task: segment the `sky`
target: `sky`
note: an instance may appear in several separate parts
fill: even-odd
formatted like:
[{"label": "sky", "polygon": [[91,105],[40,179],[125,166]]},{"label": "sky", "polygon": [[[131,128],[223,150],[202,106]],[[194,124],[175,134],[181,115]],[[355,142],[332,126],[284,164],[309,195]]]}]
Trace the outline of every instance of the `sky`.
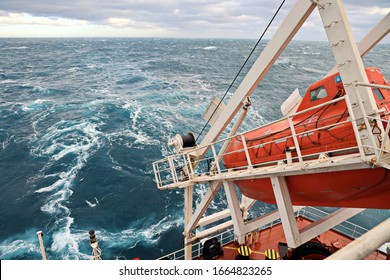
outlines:
[{"label": "sky", "polygon": [[[0,0],[0,37],[164,37],[187,38],[258,38],[283,0],[133,0],[4,0]],[[390,11],[390,0],[345,0],[344,4],[356,40],[360,40],[372,27]],[[294,38],[300,40],[327,40],[317,9],[313,11],[309,19]],[[269,38],[294,4],[296,0],[287,0],[270,29]],[[384,42],[390,43],[389,35]]]}]

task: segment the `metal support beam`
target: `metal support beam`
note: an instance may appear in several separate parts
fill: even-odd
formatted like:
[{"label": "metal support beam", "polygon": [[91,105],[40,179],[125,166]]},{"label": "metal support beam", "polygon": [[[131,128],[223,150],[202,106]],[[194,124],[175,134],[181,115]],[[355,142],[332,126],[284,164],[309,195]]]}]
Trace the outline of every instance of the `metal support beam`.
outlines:
[{"label": "metal support beam", "polygon": [[[356,137],[362,139],[362,143],[367,146],[376,147],[376,142],[370,130],[370,125],[367,119],[367,115],[372,115],[379,118],[376,102],[372,93],[371,89],[363,87],[355,87],[354,82],[360,82],[369,83],[367,76],[357,45],[355,41],[341,0],[318,0],[318,9],[323,23],[327,28],[325,30],[335,58],[339,72],[343,82],[346,94],[348,95],[353,105],[353,112],[355,117],[365,123],[367,129],[362,129]],[[375,149],[365,149],[366,155],[376,153]],[[378,125],[383,126],[380,122]]]},{"label": "metal support beam", "polygon": [[[261,227],[271,223],[275,221],[280,218],[280,214],[278,210],[275,210],[275,211],[265,214],[261,216],[246,223],[245,224],[245,232],[247,233],[252,232],[259,229]],[[296,212],[305,207],[303,206],[294,206],[292,211]]]},{"label": "metal support beam", "polygon": [[267,73],[271,67],[300,28],[315,8],[315,4],[308,0],[298,0],[280,26],[259,57],[249,71],[227,104],[214,124],[213,124],[200,145],[206,148],[198,150],[193,154],[198,158],[202,158],[208,149],[206,146],[215,141],[229,124],[237,113],[241,105],[245,98],[251,95]]},{"label": "metal support beam", "polygon": [[283,228],[288,246],[294,248],[298,247],[302,243],[300,239],[299,231],[297,225],[294,213],[294,210],[292,206],[291,199],[289,194],[285,177],[280,177],[272,176],[271,181],[273,188],[274,193],[281,219]]},{"label": "metal support beam", "polygon": [[247,219],[249,212],[249,211],[253,206],[256,202],[256,200],[249,198],[242,194],[241,199],[241,208],[243,212],[243,218],[246,219]]},{"label": "metal support beam", "polygon": [[187,226],[192,217],[193,199],[193,186],[191,185],[187,187],[186,187],[184,191],[184,226],[185,224],[184,233],[184,245],[185,243],[184,250],[184,256],[186,260],[191,260],[192,258],[192,243],[188,242],[188,238],[189,230]]},{"label": "metal support beam", "polygon": [[[200,227],[202,227],[213,223],[222,220],[231,216],[231,212],[230,209],[226,209],[208,216],[202,217],[198,222],[195,228]],[[240,207],[241,208],[243,212],[245,212],[249,211],[256,201],[256,200],[249,198],[248,198],[243,195],[243,198]]]},{"label": "metal support beam", "polygon": [[390,240],[390,218],[385,221],[371,230],[366,233],[327,258],[327,260],[352,260],[363,259],[366,257],[382,245]]},{"label": "metal support beam", "polygon": [[[366,54],[374,47],[389,33],[390,29],[390,13],[389,13],[362,39],[358,44],[357,44],[360,56],[364,56]],[[338,71],[337,66],[336,66],[325,76],[330,76]]]},{"label": "metal support beam", "polygon": [[[210,172],[214,172],[216,168],[220,173],[219,166],[219,161],[221,160],[229,145],[233,136],[237,133],[238,130],[245,118],[248,112],[248,110],[252,103],[250,97],[248,97],[245,101],[241,111],[237,118],[237,119],[234,124],[230,131],[226,141],[223,144],[217,156],[215,156],[215,151],[213,150],[213,152],[215,160],[213,164],[210,169]],[[216,149],[215,148],[213,144],[212,149]]]},{"label": "metal support beam", "polygon": [[223,181],[223,183],[228,203],[229,207],[231,211],[231,215],[234,227],[234,231],[236,236],[237,236],[238,242],[239,244],[243,244],[245,242],[245,238],[244,223],[240,206],[235,188],[233,182],[229,181]]},{"label": "metal support beam", "polygon": [[231,216],[230,213],[230,209],[226,209],[219,212],[204,217],[199,220],[197,227],[202,227],[213,223],[229,217]]},{"label": "metal support beam", "polygon": [[367,83],[359,82],[354,85],[356,86],[362,86],[374,88],[377,88],[390,90],[390,86],[376,84],[374,83]]},{"label": "metal support beam", "polygon": [[321,219],[316,221],[311,224],[300,230],[300,237],[302,244],[316,237],[326,231],[345,221],[350,218],[366,209],[360,208],[342,208],[334,212]]},{"label": "metal support beam", "polygon": [[36,233],[38,237],[40,245],[40,246],[42,257],[43,260],[47,260],[43,239],[43,235],[42,231],[37,231]]},{"label": "metal support beam", "polygon": [[187,239],[187,242],[192,243],[201,239],[206,238],[217,233],[221,233],[230,228],[233,226],[233,221],[231,220],[225,222],[211,228],[210,228],[198,233],[194,237]]},{"label": "metal support beam", "polygon": [[197,227],[199,221],[209,206],[212,201],[219,191],[221,189],[222,183],[218,182],[219,181],[215,181],[210,183],[209,188],[206,193],[199,205],[198,205],[196,210],[190,219],[187,225],[186,226],[187,232],[186,230],[187,235],[192,233],[191,232]]}]

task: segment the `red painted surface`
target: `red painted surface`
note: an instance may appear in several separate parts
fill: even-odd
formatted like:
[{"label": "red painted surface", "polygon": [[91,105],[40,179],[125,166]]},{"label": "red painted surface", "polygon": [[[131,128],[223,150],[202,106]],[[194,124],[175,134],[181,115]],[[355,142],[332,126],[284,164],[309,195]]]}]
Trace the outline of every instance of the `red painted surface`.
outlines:
[{"label": "red painted surface", "polygon": [[[281,253],[278,246],[279,242],[284,243],[286,242],[282,225],[279,223],[253,234],[252,239],[248,238],[245,243],[251,250],[252,252],[249,259],[256,260],[264,260],[265,258],[264,252],[268,249],[275,249],[281,257]],[[342,234],[332,230],[329,230],[319,235],[316,241],[320,242],[326,246],[334,248],[340,249],[354,240]],[[224,246],[224,255],[215,259],[224,260],[234,260],[238,254],[238,250],[239,244],[232,242]],[[375,260],[385,260],[386,256],[383,252],[375,251],[366,258],[364,259]],[[297,218],[297,224],[299,229],[306,227],[313,222],[309,220],[301,217]]]},{"label": "red painted surface", "polygon": [[[299,205],[371,208],[390,209],[390,178],[388,170],[381,168],[303,175],[286,177],[287,183],[293,204]],[[356,142],[351,122],[341,124],[339,123],[347,120],[349,116],[345,101],[341,100],[336,103],[330,104],[295,116],[292,120],[296,134],[304,133],[297,137],[302,155],[318,154],[343,149],[349,149],[338,154],[356,153]],[[269,163],[286,159],[286,151],[294,146],[291,131],[287,120],[281,120],[246,133],[245,137],[252,165]],[[343,82],[337,82],[337,73],[313,84],[309,87],[297,111],[301,112],[312,107],[344,95]],[[244,180],[235,182],[243,194],[249,197],[269,203],[276,203],[269,179],[257,179],[255,180]],[[223,159],[224,166],[229,169],[248,165],[241,138],[236,136],[231,142]],[[390,118],[386,114],[389,110],[387,105],[390,101],[390,90],[380,89],[380,97],[372,91],[378,107],[384,110],[382,116],[383,120]],[[376,68],[367,68],[366,72],[370,83],[387,84],[382,73]],[[322,87],[326,90],[327,96],[317,99],[311,96],[312,91]],[[297,153],[293,151],[291,156],[296,157]]]}]

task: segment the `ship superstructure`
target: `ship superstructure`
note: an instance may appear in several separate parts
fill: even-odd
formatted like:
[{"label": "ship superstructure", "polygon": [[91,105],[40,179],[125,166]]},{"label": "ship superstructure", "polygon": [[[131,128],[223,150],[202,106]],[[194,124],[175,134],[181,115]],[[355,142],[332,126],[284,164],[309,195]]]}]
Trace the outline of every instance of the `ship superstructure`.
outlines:
[{"label": "ship superstructure", "polygon": [[[318,236],[367,208],[390,209],[390,172],[389,109],[386,102],[390,99],[390,87],[378,68],[364,68],[362,57],[390,31],[390,14],[386,15],[360,43],[355,42],[341,0],[297,0],[288,14],[226,105],[215,98],[204,116],[211,127],[198,145],[193,134],[175,136],[169,144],[175,148],[176,154],[153,163],[156,182],[159,189],[183,188],[185,201],[184,218],[184,259],[193,259],[192,246],[194,242],[216,235],[233,226],[233,235],[237,246],[246,245],[248,238],[273,221],[280,219],[287,249],[294,249],[313,241]],[[310,86],[302,100],[296,91],[282,106],[284,118],[246,133],[237,133],[251,105],[250,97],[274,63],[309,16],[314,10],[318,11],[336,62],[336,67],[322,80]],[[311,223],[304,225],[298,223],[293,212],[310,205],[342,207],[336,211]],[[248,213],[257,200],[277,204],[277,210],[247,221]],[[218,192],[223,190],[227,196],[228,209],[206,217],[205,212]],[[198,184],[207,184],[208,188],[203,200],[193,209],[193,192]],[[380,239],[373,242],[374,249],[390,239],[390,230],[385,230]],[[226,131],[231,121],[235,121],[230,131]],[[227,138],[219,139],[223,132],[228,134]],[[198,229],[208,227],[202,231]]]}]

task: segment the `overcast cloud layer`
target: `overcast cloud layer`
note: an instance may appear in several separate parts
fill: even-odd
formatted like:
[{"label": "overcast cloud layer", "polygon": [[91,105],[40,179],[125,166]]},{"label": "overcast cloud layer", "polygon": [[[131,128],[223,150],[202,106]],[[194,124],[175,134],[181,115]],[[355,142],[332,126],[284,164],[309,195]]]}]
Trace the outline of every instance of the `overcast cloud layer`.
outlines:
[{"label": "overcast cloud layer", "polygon": [[[223,38],[257,38],[261,33],[282,1],[268,0],[157,0],[114,0],[108,1],[90,0],[0,0],[0,37],[156,37]],[[345,0],[344,4],[352,26],[355,37],[359,40],[382,18],[390,11],[390,0]],[[318,13],[315,10],[296,37],[302,40],[327,40]],[[296,0],[286,0],[283,8],[276,19],[271,30],[275,30]],[[386,42],[390,42],[390,38],[386,38]]]}]

